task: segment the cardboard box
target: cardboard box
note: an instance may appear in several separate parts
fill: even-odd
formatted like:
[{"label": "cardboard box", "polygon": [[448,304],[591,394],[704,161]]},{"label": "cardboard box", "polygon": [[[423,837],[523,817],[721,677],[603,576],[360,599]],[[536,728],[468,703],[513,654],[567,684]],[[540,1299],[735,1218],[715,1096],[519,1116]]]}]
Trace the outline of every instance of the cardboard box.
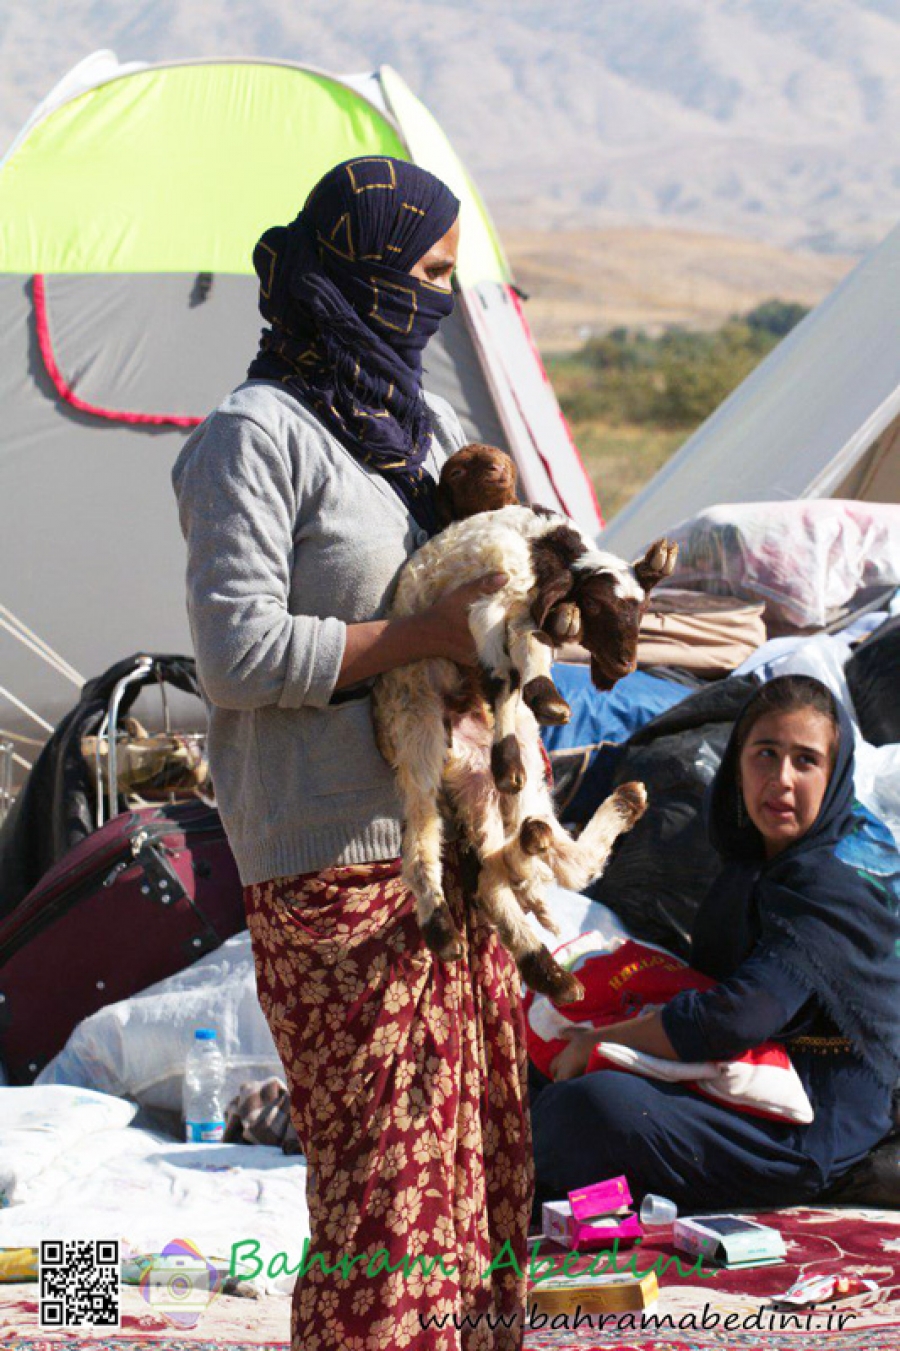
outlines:
[{"label": "cardboard box", "polygon": [[701,1255],[720,1266],[732,1268],[778,1264],[784,1260],[786,1252],[782,1236],[776,1229],[733,1215],[718,1215],[676,1219],[672,1238],[676,1248],[691,1255]]},{"label": "cardboard box", "polygon": [[617,1239],[621,1242],[642,1236],[643,1230],[639,1220],[629,1207],[632,1200],[626,1177],[620,1176],[569,1193],[569,1200],[544,1203],[542,1210],[542,1226],[545,1237],[570,1248],[587,1249],[607,1246]]},{"label": "cardboard box", "polygon": [[641,1311],[652,1309],[658,1300],[659,1288],[655,1271],[650,1270],[639,1278],[629,1274],[614,1274],[551,1276],[528,1289],[528,1306],[535,1305],[540,1312],[548,1314],[573,1313],[578,1309],[587,1314],[605,1314]]}]

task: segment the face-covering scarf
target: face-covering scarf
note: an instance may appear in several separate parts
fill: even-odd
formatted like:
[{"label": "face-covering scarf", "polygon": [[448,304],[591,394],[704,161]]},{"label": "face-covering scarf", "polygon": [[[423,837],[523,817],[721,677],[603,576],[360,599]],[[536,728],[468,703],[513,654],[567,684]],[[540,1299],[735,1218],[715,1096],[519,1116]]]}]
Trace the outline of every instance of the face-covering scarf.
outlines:
[{"label": "face-covering scarf", "polygon": [[900,1075],[900,923],[888,910],[883,896],[869,880],[835,855],[835,847],[852,826],[854,748],[852,726],[845,710],[838,704],[839,728],[835,764],[817,818],[806,834],[770,861],[765,860],[762,837],[743,809],[737,772],[740,751],[734,731],[707,799],[710,840],[726,864],[698,911],[692,938],[691,963],[718,980],[730,977],[757,943],[762,941],[785,968],[813,990],[830,1017],[879,1081],[892,1087]]},{"label": "face-covering scarf", "polygon": [[434,497],[436,485],[424,466],[431,442],[431,422],[422,391],[422,350],[454,303],[451,291],[411,276],[409,270],[450,229],[459,212],[459,201],[441,181],[418,166],[387,157],[366,157],[336,166],[314,187],[300,214],[289,226],[267,229],[256,245],[252,261],[260,280],[259,309],[269,324],[247,376],[277,380],[314,412],[359,461],[385,476],[421,526],[433,533],[438,527]]}]

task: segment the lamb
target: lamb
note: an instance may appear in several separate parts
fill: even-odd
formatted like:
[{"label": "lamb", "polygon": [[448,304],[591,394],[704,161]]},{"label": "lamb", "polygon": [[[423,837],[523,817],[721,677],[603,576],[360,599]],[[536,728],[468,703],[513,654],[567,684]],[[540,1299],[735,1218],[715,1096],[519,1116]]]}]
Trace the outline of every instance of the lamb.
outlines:
[{"label": "lamb", "polygon": [[414,894],[425,941],[445,961],[460,956],[459,940],[442,892],[440,796],[444,791],[482,866],[476,899],[496,925],[528,985],[562,1004],[581,997],[580,983],[556,963],[524,917],[531,910],[546,928],[554,928],[542,894],[552,876],[578,891],[602,871],[616,837],[639,818],[647,802],[642,785],[623,785],[601,806],[577,842],[556,821],[545,780],[536,716],[524,693],[551,686],[549,645],[535,637],[555,607],[574,604],[595,684],[606,689],[634,666],[638,627],[650,588],[674,567],[675,548],[659,540],[634,567],[602,552],[565,518],[519,506],[508,506],[454,523],[411,558],[400,574],[391,613],[408,616],[428,607],[446,588],[499,569],[509,576],[506,586],[472,606],[470,622],[481,665],[466,671],[441,658],[398,668],[379,677],[374,690],[375,731],[383,754],[396,771],[405,806],[404,877]]},{"label": "lamb", "polygon": [[[442,526],[490,511],[517,504],[517,469],[511,457],[498,448],[480,443],[469,443],[453,454],[443,465],[437,489],[438,516]],[[549,677],[541,677],[523,690],[523,697],[542,724],[565,723],[571,715],[568,706]],[[561,601],[551,605],[540,629],[546,640],[556,645],[578,641],[581,635],[581,621],[577,607],[571,602]],[[550,514],[544,507],[533,508],[539,514]]]}]

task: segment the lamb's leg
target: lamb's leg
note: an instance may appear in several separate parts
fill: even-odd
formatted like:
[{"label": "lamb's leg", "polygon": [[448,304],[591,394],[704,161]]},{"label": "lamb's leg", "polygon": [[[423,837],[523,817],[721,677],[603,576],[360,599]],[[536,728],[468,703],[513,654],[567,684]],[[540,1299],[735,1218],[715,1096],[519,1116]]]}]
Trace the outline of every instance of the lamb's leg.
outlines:
[{"label": "lamb's leg", "polygon": [[557,725],[567,723],[570,717],[569,705],[559,692],[553,681],[551,673],[552,661],[552,648],[534,631],[522,635],[522,696],[525,703],[532,711],[541,725]]},{"label": "lamb's leg", "polygon": [[491,768],[498,791],[507,794],[519,794],[525,785],[525,770],[520,747],[516,734],[516,710],[519,697],[519,680],[517,672],[513,672],[507,677],[486,675],[485,680],[488,695],[494,711],[494,727],[491,751]]},{"label": "lamb's leg", "polygon": [[515,734],[516,709],[519,702],[521,674],[511,659],[510,642],[505,605],[496,595],[475,602],[469,611],[469,623],[476,645],[482,670],[485,696],[494,711],[494,729],[491,753],[491,767],[497,787],[502,793],[515,794],[521,792],[525,779],[521,753]]},{"label": "lamb's leg", "polygon": [[537,718],[541,716],[534,704],[542,706],[544,721],[567,721],[569,714],[568,705],[562,700],[549,677],[551,654],[547,646],[536,639],[530,616],[523,616],[508,623],[504,662],[508,674],[486,673],[487,692],[493,707],[495,720],[492,766],[498,789],[504,793],[522,793],[527,777],[522,748],[517,734],[516,723],[520,705],[519,691],[529,690],[531,697],[524,700]]},{"label": "lamb's leg", "polygon": [[552,823],[553,839],[546,857],[558,881],[572,890],[579,891],[601,875],[617,838],[632,827],[646,810],[647,796],[643,783],[630,782],[619,786],[600,806],[577,840],[572,838],[554,819]]},{"label": "lamb's leg", "polygon": [[[488,747],[489,733],[486,727],[471,722],[455,730],[444,779],[457,819],[481,862],[476,901],[485,915],[497,928],[502,941],[515,958],[525,983],[559,1003],[571,1002],[582,997],[583,991],[579,982],[557,964],[525,918],[518,895],[511,887],[505,857],[508,827],[504,817],[517,811],[519,798],[498,794],[490,767]],[[530,800],[532,783],[537,781],[537,776],[529,775],[525,797]],[[546,927],[551,927],[549,915],[544,911],[539,917]]]},{"label": "lamb's leg", "polygon": [[583,998],[584,990],[577,978],[560,966],[528,922],[517,897],[503,875],[500,855],[495,855],[484,863],[479,879],[477,902],[497,928],[502,941],[515,959],[524,983],[535,992],[547,995],[555,1004],[567,1004]]},{"label": "lamb's leg", "polygon": [[407,800],[407,817],[404,835],[402,877],[416,898],[417,917],[426,945],[445,962],[462,957],[462,945],[443,892],[441,854],[443,830],[436,797],[427,797],[417,793]]},{"label": "lamb's leg", "polygon": [[534,715],[525,705],[519,705],[516,732],[525,767],[525,785],[521,794],[513,798],[503,797],[500,804],[505,826],[505,838],[502,853],[502,866],[522,909],[535,915],[544,928],[554,933],[558,930],[545,901],[546,885],[553,877],[545,857],[552,841],[552,830],[548,820],[554,815],[546,779],[539,732]]},{"label": "lamb's leg", "polygon": [[444,896],[441,853],[443,829],[439,803],[447,749],[443,701],[437,677],[434,685],[427,683],[421,671],[406,677],[412,667],[393,673],[393,697],[383,705],[382,719],[390,715],[390,759],[396,771],[398,787],[405,809],[402,877],[416,898],[417,917],[426,943],[442,960],[455,960],[462,955],[462,944]]}]

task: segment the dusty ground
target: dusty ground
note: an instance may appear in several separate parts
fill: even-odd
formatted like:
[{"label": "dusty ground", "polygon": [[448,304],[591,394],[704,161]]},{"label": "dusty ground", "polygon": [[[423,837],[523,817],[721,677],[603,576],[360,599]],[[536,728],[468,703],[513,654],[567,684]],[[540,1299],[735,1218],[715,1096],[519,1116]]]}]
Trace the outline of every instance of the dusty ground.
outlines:
[{"label": "dusty ground", "polygon": [[743,313],[770,297],[812,305],[824,297],[857,261],[847,256],[794,252],[748,239],[695,232],[632,227],[585,231],[538,232],[506,231],[503,237],[518,285],[530,296],[526,312],[540,349],[546,353],[576,349],[588,336],[621,325],[658,330],[673,324],[712,329],[734,313]]}]

